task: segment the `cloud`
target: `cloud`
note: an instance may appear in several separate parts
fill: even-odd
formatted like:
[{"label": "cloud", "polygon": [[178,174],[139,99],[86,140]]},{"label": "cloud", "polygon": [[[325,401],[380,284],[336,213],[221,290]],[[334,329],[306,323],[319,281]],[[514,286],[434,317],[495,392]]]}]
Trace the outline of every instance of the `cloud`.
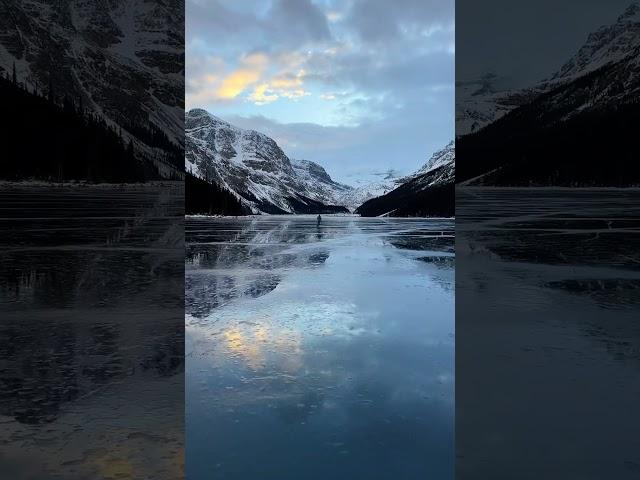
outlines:
[{"label": "cloud", "polygon": [[302,68],[296,74],[284,73],[277,75],[257,87],[249,98],[259,105],[274,101],[281,97],[292,99],[297,99],[311,94],[303,88],[305,72]]},{"label": "cloud", "polygon": [[263,105],[269,103],[278,99],[278,95],[270,92],[268,92],[269,86],[266,82],[262,84],[258,85],[250,96],[249,99],[258,105]]},{"label": "cloud", "polygon": [[327,17],[322,10],[309,0],[276,0],[267,20],[267,24],[276,29],[276,37],[284,41],[293,41],[298,45],[307,41],[318,42],[330,40],[331,35],[327,21]]},{"label": "cloud", "polygon": [[[454,89],[452,88],[444,95],[438,95],[423,102],[404,105],[396,108],[384,107],[385,117],[361,117],[359,124],[330,126],[306,122],[285,123],[260,115],[227,115],[222,118],[240,127],[259,131],[273,138],[291,158],[301,158],[313,160],[324,166],[334,179],[353,184],[354,178],[374,180],[379,171],[387,172],[391,167],[402,175],[412,173],[425,163],[430,154],[446,145],[454,136]],[[350,106],[348,110],[353,111],[356,107]],[[369,99],[358,99],[365,102]],[[381,99],[382,103],[389,100]]]},{"label": "cloud", "polygon": [[[319,161],[343,178],[350,172],[379,172],[394,168],[408,173],[422,165],[430,153],[446,144],[453,137],[454,113],[454,57],[455,45],[454,0],[262,0],[187,0],[187,106],[203,107],[233,123],[261,131],[277,140],[287,153]],[[262,62],[247,62],[253,56],[263,58]]]},{"label": "cloud", "polygon": [[238,98],[251,101],[258,105],[262,105],[273,102],[281,98],[295,100],[311,94],[304,88],[305,71],[300,65],[304,63],[304,56],[292,53],[283,53],[271,57],[261,51],[241,57],[235,68],[229,69],[224,61],[216,57],[210,57],[189,61],[187,67],[186,93],[188,106],[196,106],[198,102],[215,103],[226,103]]},{"label": "cloud", "polygon": [[229,122],[242,128],[257,130],[271,137],[288,153],[296,157],[296,152],[340,150],[347,145],[356,145],[364,139],[362,130],[356,127],[342,127],[324,126],[312,123],[303,122],[297,123],[282,123],[261,115],[253,115],[248,117],[231,115],[226,118]]},{"label": "cloud", "polygon": [[263,54],[252,54],[245,57],[241,60],[241,67],[230,74],[223,79],[221,84],[217,91],[218,98],[223,100],[235,98],[249,87],[256,84],[261,79],[269,61],[267,56]]},{"label": "cloud", "polygon": [[344,16],[343,12],[342,12],[335,10],[329,10],[326,15],[327,20],[332,23],[338,22],[342,20],[343,20]]},{"label": "cloud", "polygon": [[452,22],[454,17],[454,0],[395,0],[391,6],[387,0],[355,0],[349,12],[347,20],[362,41],[376,43],[392,41],[400,38],[408,32],[419,30],[426,26],[446,22]]},{"label": "cloud", "polygon": [[232,50],[243,49],[249,44],[254,48],[266,51],[272,51],[303,46],[312,43],[328,41],[332,38],[326,14],[310,0],[275,0],[271,3],[262,1],[254,2],[250,0],[237,1],[211,0],[186,0],[186,30],[187,38],[208,38],[220,45],[221,39],[226,49]]},{"label": "cloud", "polygon": [[227,102],[234,99],[259,82],[269,64],[269,59],[265,54],[256,53],[247,55],[240,59],[236,68],[229,69],[226,62],[222,59],[214,56],[196,56],[187,61],[185,93],[188,107],[220,102]]}]

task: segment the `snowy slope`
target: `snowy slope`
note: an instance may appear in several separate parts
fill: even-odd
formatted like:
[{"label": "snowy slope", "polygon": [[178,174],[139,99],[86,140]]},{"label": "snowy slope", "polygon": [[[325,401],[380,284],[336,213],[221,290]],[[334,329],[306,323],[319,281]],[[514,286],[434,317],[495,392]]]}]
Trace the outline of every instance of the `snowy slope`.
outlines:
[{"label": "snowy slope", "polygon": [[458,181],[467,185],[516,186],[624,187],[635,186],[640,182],[640,170],[633,154],[637,148],[637,119],[640,112],[638,101],[640,97],[640,9],[635,3],[612,25],[598,29],[578,51],[551,79],[539,84],[547,86],[544,92],[474,135],[463,136],[459,139],[458,150],[467,158],[473,158],[473,162],[465,162],[457,172]]},{"label": "snowy slope", "polygon": [[416,190],[420,191],[432,186],[441,185],[454,182],[455,178],[455,142],[451,140],[443,149],[436,151],[424,165],[416,173],[404,178],[402,184],[411,183]]},{"label": "snowy slope", "polygon": [[415,173],[404,178],[398,183],[397,187],[383,195],[368,200],[358,207],[356,212],[364,216],[379,216],[383,215],[400,216],[450,216],[454,214],[455,151],[455,143],[452,141],[444,148],[434,153],[432,157]]},{"label": "snowy slope", "polygon": [[[632,3],[612,25],[604,26],[589,35],[581,48],[556,72],[547,79],[542,80],[527,88],[512,90],[507,90],[496,87],[497,80],[494,76],[488,75],[477,80],[457,84],[456,117],[456,132],[458,136],[476,132],[518,107],[532,102],[542,94],[552,91],[601,68],[615,63],[626,62],[630,68],[619,78],[623,85],[628,84],[631,76],[637,73],[638,60],[640,48],[640,4]],[[596,102],[619,100],[619,95],[600,97]]]},{"label": "snowy slope", "polygon": [[50,85],[59,97],[66,96],[93,114],[103,118],[108,124],[122,130],[123,137],[132,139],[138,150],[146,152],[165,176],[175,173],[175,166],[168,164],[161,147],[153,145],[140,131],[151,125],[164,133],[177,145],[182,144],[184,97],[184,3],[168,1],[122,0],[97,1],[79,0],[56,2],[44,0],[4,0],[0,5],[0,71],[12,72],[14,64],[19,81],[26,84],[29,89],[47,93]]},{"label": "snowy slope", "polygon": [[304,160],[290,160],[273,139],[261,133],[236,127],[202,109],[193,109],[185,114],[185,167],[188,172],[209,182],[214,182],[230,191],[255,213],[304,213],[346,211],[346,208],[335,208],[339,196],[352,188],[333,181],[320,165]]},{"label": "snowy slope", "polygon": [[505,90],[494,85],[495,77],[490,75],[471,81],[456,83],[456,135],[461,136],[479,131],[487,125],[494,122],[516,108],[533,100],[548,88],[548,84],[536,85],[534,87],[517,90]]},{"label": "snowy slope", "polygon": [[561,67],[551,78],[551,82],[571,80],[595,70],[607,64],[619,61],[631,55],[637,54],[637,50],[640,46],[640,7],[639,3],[632,3],[618,19],[614,24],[601,27],[596,31],[588,35],[587,40],[574,56]]},{"label": "snowy slope", "polygon": [[342,193],[338,198],[337,203],[341,205],[345,205],[349,210],[353,212],[361,205],[368,200],[388,193],[402,183],[402,179],[394,177],[395,178],[387,178],[380,181],[361,184],[358,184],[353,188]]},{"label": "snowy slope", "polygon": [[308,160],[301,160],[291,159],[291,164],[294,170],[296,176],[305,186],[304,194],[309,197],[326,204],[335,205],[343,205],[348,207],[347,203],[343,203],[345,196],[354,190],[351,186],[335,182],[329,175],[323,167],[316,163]]},{"label": "snowy slope", "polygon": [[442,149],[435,152],[429,160],[416,173],[416,175],[427,173],[439,167],[452,164],[455,165],[455,143],[453,140]]}]

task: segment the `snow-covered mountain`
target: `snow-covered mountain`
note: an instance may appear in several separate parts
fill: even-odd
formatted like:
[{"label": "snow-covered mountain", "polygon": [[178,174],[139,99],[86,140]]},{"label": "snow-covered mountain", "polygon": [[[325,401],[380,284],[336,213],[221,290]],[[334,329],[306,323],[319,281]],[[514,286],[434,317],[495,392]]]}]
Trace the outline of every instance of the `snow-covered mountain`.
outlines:
[{"label": "snow-covered mountain", "polygon": [[617,19],[614,24],[600,27],[597,31],[589,34],[586,41],[573,57],[566,62],[549,80],[552,84],[562,81],[571,80],[595,70],[607,64],[619,61],[630,55],[636,55],[640,44],[640,4],[632,3]]},{"label": "snow-covered mountain", "polygon": [[517,90],[510,90],[499,87],[499,80],[493,75],[487,75],[472,81],[460,82],[456,84],[456,135],[460,136],[476,132],[518,107],[529,102],[543,92],[547,85],[541,86],[537,85],[533,87]]},{"label": "snow-covered mountain", "polygon": [[348,185],[342,184],[334,181],[322,166],[314,162],[307,160],[303,160],[291,159],[291,163],[297,178],[305,185],[306,189],[304,195],[324,203],[331,205],[341,205],[349,208],[350,204],[344,201],[355,188]]},{"label": "snow-covered mountain", "polygon": [[364,216],[379,216],[383,215],[398,216],[450,216],[454,214],[455,201],[454,196],[455,168],[455,144],[454,140],[442,149],[434,153],[430,159],[417,172],[404,178],[397,184],[396,188],[385,194],[364,202],[356,211]]},{"label": "snow-covered mountain", "polygon": [[[499,87],[499,79],[492,75],[487,75],[473,81],[461,82],[456,85],[457,96],[456,107],[456,134],[460,136],[476,132],[499,119],[516,108],[534,101],[541,95],[552,91],[605,66],[625,61],[633,69],[637,69],[640,46],[640,4],[632,3],[612,25],[603,26],[589,35],[581,48],[556,72],[549,77],[525,88],[510,90]],[[602,96],[597,102],[619,100],[619,96]],[[632,73],[630,70],[620,81],[626,86]]]},{"label": "snow-covered mountain", "polygon": [[[415,198],[421,197],[424,191],[453,183],[455,172],[455,146],[453,141],[437,152],[414,174],[399,178],[390,173],[381,181],[353,187],[335,182],[321,165],[307,160],[290,159],[272,138],[256,131],[239,128],[201,109],[192,109],[186,113],[185,168],[188,173],[207,182],[217,185],[232,193],[246,207],[254,213],[326,213],[354,211],[372,199],[376,200],[402,188],[404,206],[409,207]],[[444,206],[439,198],[439,205],[426,205],[427,210],[433,207],[438,214],[450,213],[453,204],[447,199]],[[418,213],[423,204],[416,204]]]},{"label": "snow-covered mountain", "polygon": [[433,186],[444,185],[455,181],[455,142],[453,140],[442,149],[435,152],[425,164],[415,173],[403,179],[402,184],[411,184],[416,191],[421,191]]},{"label": "snow-covered mountain", "polygon": [[455,143],[453,140],[442,149],[435,152],[427,162],[412,176],[418,176],[429,172],[443,166],[452,166],[455,170]]},{"label": "snow-covered mountain", "polygon": [[167,153],[166,139],[159,141],[160,132],[179,147],[183,140],[184,82],[184,2],[135,0],[90,1],[86,0],[57,1],[43,0],[5,0],[0,3],[0,69],[12,75],[14,64],[18,80],[30,90],[46,93],[51,89],[58,98],[66,97],[122,132],[123,137],[133,140],[137,151],[146,153],[163,175],[170,176],[177,171]]},{"label": "snow-covered mountain", "polygon": [[353,188],[342,193],[337,200],[339,204],[344,205],[352,212],[356,210],[362,204],[369,200],[383,195],[393,190],[402,183],[402,178],[389,176],[381,180],[367,183],[357,184]]},{"label": "snow-covered mountain", "polygon": [[238,128],[202,109],[191,109],[185,115],[185,169],[191,174],[208,182],[217,184],[230,191],[255,213],[327,213],[348,211],[339,202],[339,198],[353,188],[335,182],[319,164],[305,160],[290,160],[273,139],[257,131]]},{"label": "snow-covered mountain", "polygon": [[640,166],[633,155],[637,148],[637,122],[640,110],[640,7],[636,3],[628,8],[613,25],[601,28],[589,36],[585,45],[551,78],[540,83],[541,93],[480,130],[474,135],[466,135],[459,138],[458,153],[466,158],[472,158],[474,162],[463,162],[457,172],[457,182],[467,185],[514,186],[558,186],[581,187],[606,186],[627,187],[640,185]]}]

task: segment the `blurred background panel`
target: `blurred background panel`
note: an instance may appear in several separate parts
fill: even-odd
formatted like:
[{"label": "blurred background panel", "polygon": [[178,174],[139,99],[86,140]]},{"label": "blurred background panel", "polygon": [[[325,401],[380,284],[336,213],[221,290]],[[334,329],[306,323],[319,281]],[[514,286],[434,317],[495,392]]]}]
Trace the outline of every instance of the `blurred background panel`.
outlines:
[{"label": "blurred background panel", "polygon": [[640,456],[634,442],[640,421],[634,406],[640,393],[639,257],[640,223],[638,148],[634,130],[640,115],[637,99],[640,82],[640,6],[626,1],[598,2],[460,2],[456,6],[456,145],[458,160],[456,183],[456,407],[457,477],[463,479],[488,478],[637,478],[640,473]]},{"label": "blurred background panel", "polygon": [[53,2],[35,1],[5,1],[0,7],[0,95],[2,102],[3,155],[0,164],[0,409],[1,433],[0,468],[8,479],[79,478],[183,478],[184,412],[184,194],[182,161],[184,153],[184,3],[156,1],[93,1]]}]

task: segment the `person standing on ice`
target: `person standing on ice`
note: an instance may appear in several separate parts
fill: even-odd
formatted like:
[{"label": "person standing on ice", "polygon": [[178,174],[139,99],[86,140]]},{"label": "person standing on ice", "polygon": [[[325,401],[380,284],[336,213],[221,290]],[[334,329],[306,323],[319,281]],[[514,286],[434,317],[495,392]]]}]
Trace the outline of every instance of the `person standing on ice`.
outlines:
[{"label": "person standing on ice", "polygon": [[317,227],[319,227],[322,220],[320,213],[317,217]]}]

